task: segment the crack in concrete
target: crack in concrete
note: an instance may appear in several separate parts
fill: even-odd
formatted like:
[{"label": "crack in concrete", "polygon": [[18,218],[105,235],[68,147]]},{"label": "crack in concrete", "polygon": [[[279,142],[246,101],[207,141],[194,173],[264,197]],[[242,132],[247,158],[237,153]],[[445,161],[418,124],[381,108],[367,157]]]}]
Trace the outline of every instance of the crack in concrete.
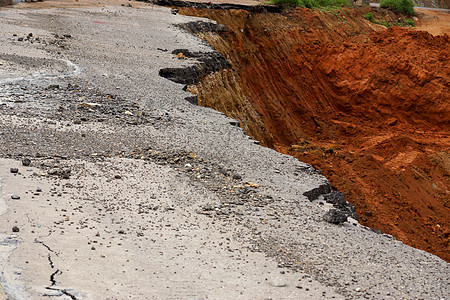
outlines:
[{"label": "crack in concrete", "polygon": [[[63,272],[59,269],[55,267],[55,264],[52,259],[52,255],[49,253],[47,259],[48,257],[49,264],[51,268],[56,270],[51,274],[49,279],[51,284],[50,285],[50,286],[45,287],[45,289],[55,291],[59,292],[58,293],[57,295],[45,294],[42,296],[49,297],[59,297],[64,295],[69,297],[74,300],[78,300],[76,296],[67,291],[67,289],[63,289],[55,287],[57,283],[56,278],[56,276],[62,275]],[[49,252],[54,253],[57,257],[59,253],[57,253],[47,245],[43,242],[36,239],[35,238],[35,243],[39,243],[45,247]]]},{"label": "crack in concrete", "polygon": [[48,258],[51,268],[54,268],[54,264],[51,258],[51,256],[52,255],[48,254]]},{"label": "crack in concrete", "polygon": [[[62,275],[62,271],[59,270],[59,269],[55,269],[57,270],[50,275],[51,286],[55,286],[56,285],[56,281],[55,276],[60,275]],[[53,268],[54,268],[53,264],[52,267]]]},{"label": "crack in concrete", "polygon": [[39,243],[43,245],[47,250],[53,253],[57,256],[59,256],[57,255],[59,254],[54,251],[47,245],[43,242],[36,239],[35,238],[35,243]]},{"label": "crack in concrete", "polygon": [[76,296],[70,293],[65,289],[61,289],[49,287],[46,287],[46,289],[51,290],[57,291],[61,293],[58,295],[54,295],[44,294],[44,296],[51,297],[58,297],[62,295],[65,295],[69,297],[74,300],[77,300]]}]

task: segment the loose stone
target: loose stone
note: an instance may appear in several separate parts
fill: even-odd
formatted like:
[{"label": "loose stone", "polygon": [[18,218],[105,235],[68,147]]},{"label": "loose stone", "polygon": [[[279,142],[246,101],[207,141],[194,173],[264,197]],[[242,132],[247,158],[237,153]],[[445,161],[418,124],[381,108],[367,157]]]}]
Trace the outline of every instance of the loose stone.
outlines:
[{"label": "loose stone", "polygon": [[329,211],[324,214],[323,219],[327,222],[334,224],[339,224],[343,223],[347,221],[347,216],[341,211],[337,209],[330,209]]}]

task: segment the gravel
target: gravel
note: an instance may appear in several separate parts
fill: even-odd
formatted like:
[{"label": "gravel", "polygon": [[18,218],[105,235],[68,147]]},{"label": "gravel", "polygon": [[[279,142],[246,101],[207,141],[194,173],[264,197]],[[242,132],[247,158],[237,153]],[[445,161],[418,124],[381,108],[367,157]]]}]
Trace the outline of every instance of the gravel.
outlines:
[{"label": "gravel", "polygon": [[[323,221],[324,208],[308,200],[329,192],[328,181],[307,164],[258,145],[236,125],[236,121],[210,109],[196,106],[185,100],[189,95],[182,86],[157,75],[160,69],[194,65],[195,58],[177,59],[172,50],[187,49],[193,53],[214,51],[201,41],[173,25],[199,20],[171,13],[170,9],[132,2],[132,7],[114,6],[43,10],[0,10],[0,59],[2,70],[0,81],[0,175],[3,195],[21,195],[21,201],[0,201],[1,220],[0,245],[1,285],[5,293],[18,299],[39,299],[43,297],[63,295],[77,299],[124,298],[144,298],[157,295],[161,298],[252,298],[256,295],[275,298],[306,299],[347,298],[390,299],[445,298],[449,293],[449,265],[433,255],[407,246],[390,237],[378,234],[356,223],[339,221],[340,226]],[[11,174],[10,170],[24,164],[21,174]],[[20,228],[19,237],[10,235],[13,227]]]}]

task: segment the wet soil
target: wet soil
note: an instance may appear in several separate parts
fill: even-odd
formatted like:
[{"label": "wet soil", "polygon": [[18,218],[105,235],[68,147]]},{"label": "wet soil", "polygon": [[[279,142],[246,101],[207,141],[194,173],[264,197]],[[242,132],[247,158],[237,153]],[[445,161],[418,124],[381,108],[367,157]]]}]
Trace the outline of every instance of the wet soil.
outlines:
[{"label": "wet soil", "polygon": [[[281,13],[256,13],[240,10],[213,10],[181,8],[179,13],[210,18],[227,27],[227,31],[196,33],[232,63],[233,67],[208,76],[198,84],[187,89],[198,96],[198,104],[216,109],[238,120],[247,133],[265,145],[309,163],[320,170],[338,190],[346,193],[348,201],[356,206],[360,223],[390,234],[407,244],[427,251],[449,261],[450,209],[449,195],[450,191],[450,102],[448,96],[450,84],[450,40],[447,34],[436,36],[426,32],[395,27],[389,29],[366,21],[363,17],[371,8],[342,9],[329,11],[313,11],[305,9],[296,9]],[[397,16],[380,9],[371,9],[376,17],[395,20]]]}]

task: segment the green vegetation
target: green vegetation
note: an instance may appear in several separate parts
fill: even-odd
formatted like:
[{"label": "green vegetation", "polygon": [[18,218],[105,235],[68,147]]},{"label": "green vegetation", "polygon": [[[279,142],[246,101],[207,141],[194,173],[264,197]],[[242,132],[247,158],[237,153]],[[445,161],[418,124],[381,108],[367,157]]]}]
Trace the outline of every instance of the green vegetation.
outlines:
[{"label": "green vegetation", "polygon": [[413,27],[415,27],[415,25],[416,25],[414,20],[410,19],[405,19],[404,22],[406,25]]},{"label": "green vegetation", "polygon": [[389,28],[392,26],[397,26],[401,27],[410,26],[414,27],[415,26],[415,22],[413,20],[409,19],[401,20],[397,22],[391,23],[387,22],[389,21],[380,20],[376,20],[372,12],[369,12],[363,16],[365,19],[375,24],[383,25],[384,26],[388,28]]},{"label": "green vegetation", "polygon": [[[385,26],[387,28],[389,28],[393,25],[387,21],[381,20],[379,21],[377,21],[374,23]],[[396,25],[398,24],[393,24]]]},{"label": "green vegetation", "polygon": [[393,10],[393,11],[401,14],[410,15],[410,16],[415,15],[414,8],[413,10],[414,3],[410,0],[384,0],[380,2],[380,7]]},{"label": "green vegetation", "polygon": [[329,7],[348,6],[350,4],[349,0],[270,0],[269,3],[272,4],[282,6],[291,6],[295,7],[298,6],[312,9],[316,8]]},{"label": "green vegetation", "polygon": [[376,21],[374,17],[373,13],[370,12],[368,13],[363,16],[364,18],[364,19],[368,20],[373,23],[376,23]]},{"label": "green vegetation", "polygon": [[298,1],[299,0],[272,0],[267,3],[274,4],[280,6],[299,6]]}]

